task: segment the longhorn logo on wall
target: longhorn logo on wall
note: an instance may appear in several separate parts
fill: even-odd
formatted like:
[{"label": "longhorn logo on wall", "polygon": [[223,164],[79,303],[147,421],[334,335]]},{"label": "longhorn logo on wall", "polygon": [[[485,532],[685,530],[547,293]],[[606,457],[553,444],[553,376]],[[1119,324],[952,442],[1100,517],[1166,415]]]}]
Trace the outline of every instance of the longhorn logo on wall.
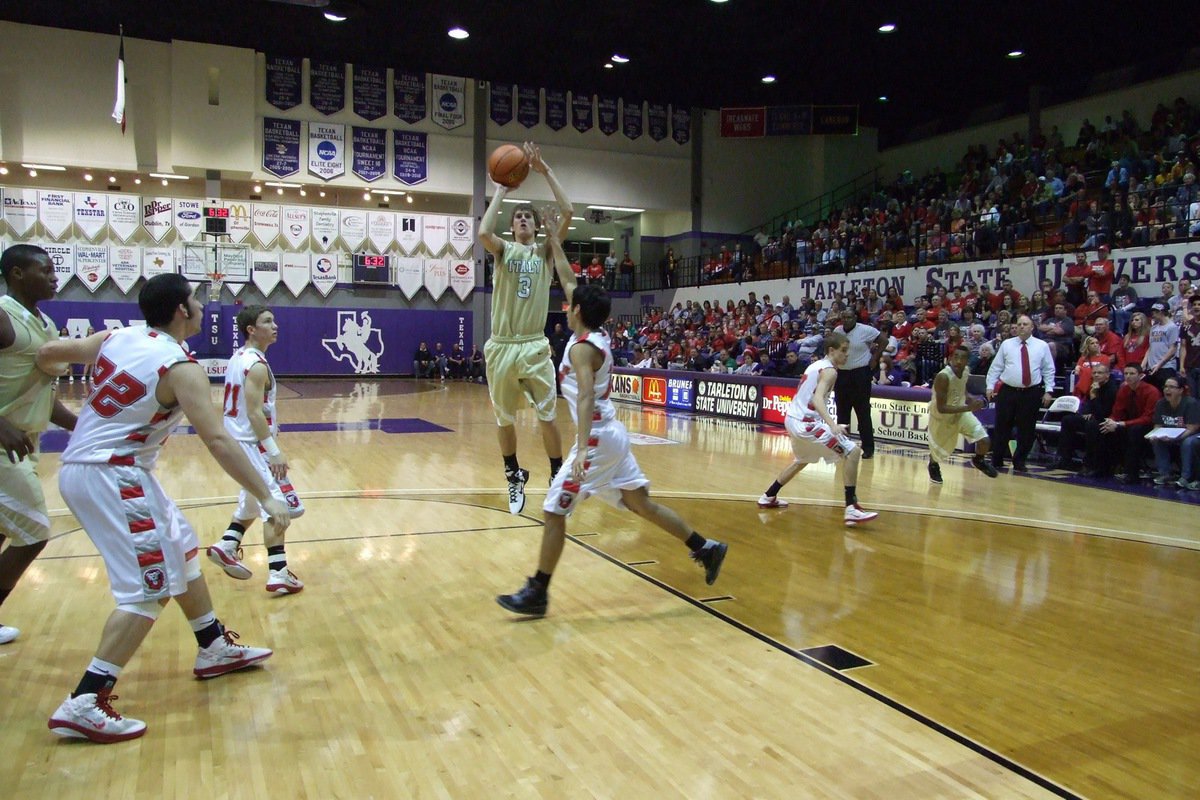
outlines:
[{"label": "longhorn logo on wall", "polygon": [[335,361],[344,361],[350,364],[356,374],[377,374],[380,368],[380,359],[384,351],[384,345],[381,328],[372,327],[372,319],[369,311],[337,311],[337,333],[335,337],[322,339],[322,345]]}]

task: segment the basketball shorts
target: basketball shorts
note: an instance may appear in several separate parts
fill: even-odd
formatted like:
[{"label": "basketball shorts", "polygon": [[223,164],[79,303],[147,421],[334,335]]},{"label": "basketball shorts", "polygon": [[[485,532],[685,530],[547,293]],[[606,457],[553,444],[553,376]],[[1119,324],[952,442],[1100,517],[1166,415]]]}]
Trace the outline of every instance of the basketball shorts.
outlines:
[{"label": "basketball shorts", "polygon": [[[269,462],[257,442],[246,442],[238,441],[250,462],[269,488],[273,497],[285,504],[288,508],[292,519],[298,518],[304,514],[305,509],[296,492],[289,477],[277,481],[271,474]],[[269,517],[259,502],[253,495],[243,489],[239,495],[238,505],[233,518],[240,520],[250,520],[258,516],[265,522]]]},{"label": "basketball shorts", "polygon": [[624,508],[620,492],[648,486],[649,482],[631,453],[628,435],[623,425],[615,421],[593,427],[588,443],[585,473],[582,481],[576,482],[571,477],[571,468],[577,456],[577,446],[573,446],[551,484],[543,508],[544,513],[569,515],[580,501],[591,496],[597,496],[617,508]]},{"label": "basketball shorts", "polygon": [[[46,541],[50,532],[47,508],[38,471],[40,453],[36,451],[15,464],[11,463],[5,453],[0,452],[0,533],[10,538],[14,546],[27,546]],[[38,434],[29,434],[36,440]]]},{"label": "basketball shorts", "polygon": [[785,426],[791,437],[793,451],[796,462],[805,464],[814,463],[822,460],[831,463],[844,459],[858,445],[847,436],[835,433],[821,418],[802,419],[788,415],[785,419]]},{"label": "basketball shorts", "polygon": [[940,463],[948,460],[957,447],[960,433],[971,444],[989,437],[987,432],[974,413],[966,413],[947,415],[941,415],[931,412],[929,416],[929,428],[928,432],[931,457],[933,461]]},{"label": "basketball shorts", "polygon": [[103,558],[108,574],[111,590],[118,604],[161,600],[187,592],[186,562],[196,556],[199,544],[193,529],[150,471],[131,466],[69,463],[60,466],[59,485],[61,495]]},{"label": "basketball shorts", "polygon": [[549,342],[545,338],[527,342],[499,343],[489,339],[484,348],[490,396],[498,426],[514,425],[516,412],[532,405],[540,421],[555,421],[557,389]]}]

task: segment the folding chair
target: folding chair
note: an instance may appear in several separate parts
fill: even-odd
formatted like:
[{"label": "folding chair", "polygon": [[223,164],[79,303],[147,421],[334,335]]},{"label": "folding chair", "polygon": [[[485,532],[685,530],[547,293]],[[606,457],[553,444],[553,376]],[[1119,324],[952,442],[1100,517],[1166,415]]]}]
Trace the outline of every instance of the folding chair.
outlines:
[{"label": "folding chair", "polygon": [[1055,399],[1051,405],[1044,411],[1042,417],[1035,425],[1035,443],[1040,454],[1048,454],[1045,438],[1048,433],[1056,436],[1061,432],[1061,420],[1068,413],[1078,413],[1081,402],[1077,396],[1071,395],[1065,395]]}]

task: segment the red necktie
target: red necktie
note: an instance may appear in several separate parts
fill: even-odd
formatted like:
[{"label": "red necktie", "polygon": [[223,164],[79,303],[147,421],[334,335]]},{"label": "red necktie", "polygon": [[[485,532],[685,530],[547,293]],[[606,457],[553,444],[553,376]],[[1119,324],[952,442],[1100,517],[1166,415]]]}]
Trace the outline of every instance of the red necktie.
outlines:
[{"label": "red necktie", "polygon": [[1031,365],[1027,345],[1025,341],[1021,341],[1022,350],[1021,355],[1022,383],[1023,387],[1028,387],[1032,385]]}]

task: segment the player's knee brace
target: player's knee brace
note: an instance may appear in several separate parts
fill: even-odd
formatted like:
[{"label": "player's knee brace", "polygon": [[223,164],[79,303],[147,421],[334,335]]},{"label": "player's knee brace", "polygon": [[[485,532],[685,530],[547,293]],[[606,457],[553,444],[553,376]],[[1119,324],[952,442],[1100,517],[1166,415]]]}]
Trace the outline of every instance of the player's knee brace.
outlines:
[{"label": "player's knee brace", "polygon": [[132,614],[144,617],[154,621],[158,618],[165,604],[154,600],[150,601],[144,601],[137,603],[122,603],[117,606],[117,609],[126,613]]},{"label": "player's knee brace", "polygon": [[199,557],[194,556],[187,560],[185,566],[185,580],[189,583],[197,579],[201,576],[201,569]]}]

